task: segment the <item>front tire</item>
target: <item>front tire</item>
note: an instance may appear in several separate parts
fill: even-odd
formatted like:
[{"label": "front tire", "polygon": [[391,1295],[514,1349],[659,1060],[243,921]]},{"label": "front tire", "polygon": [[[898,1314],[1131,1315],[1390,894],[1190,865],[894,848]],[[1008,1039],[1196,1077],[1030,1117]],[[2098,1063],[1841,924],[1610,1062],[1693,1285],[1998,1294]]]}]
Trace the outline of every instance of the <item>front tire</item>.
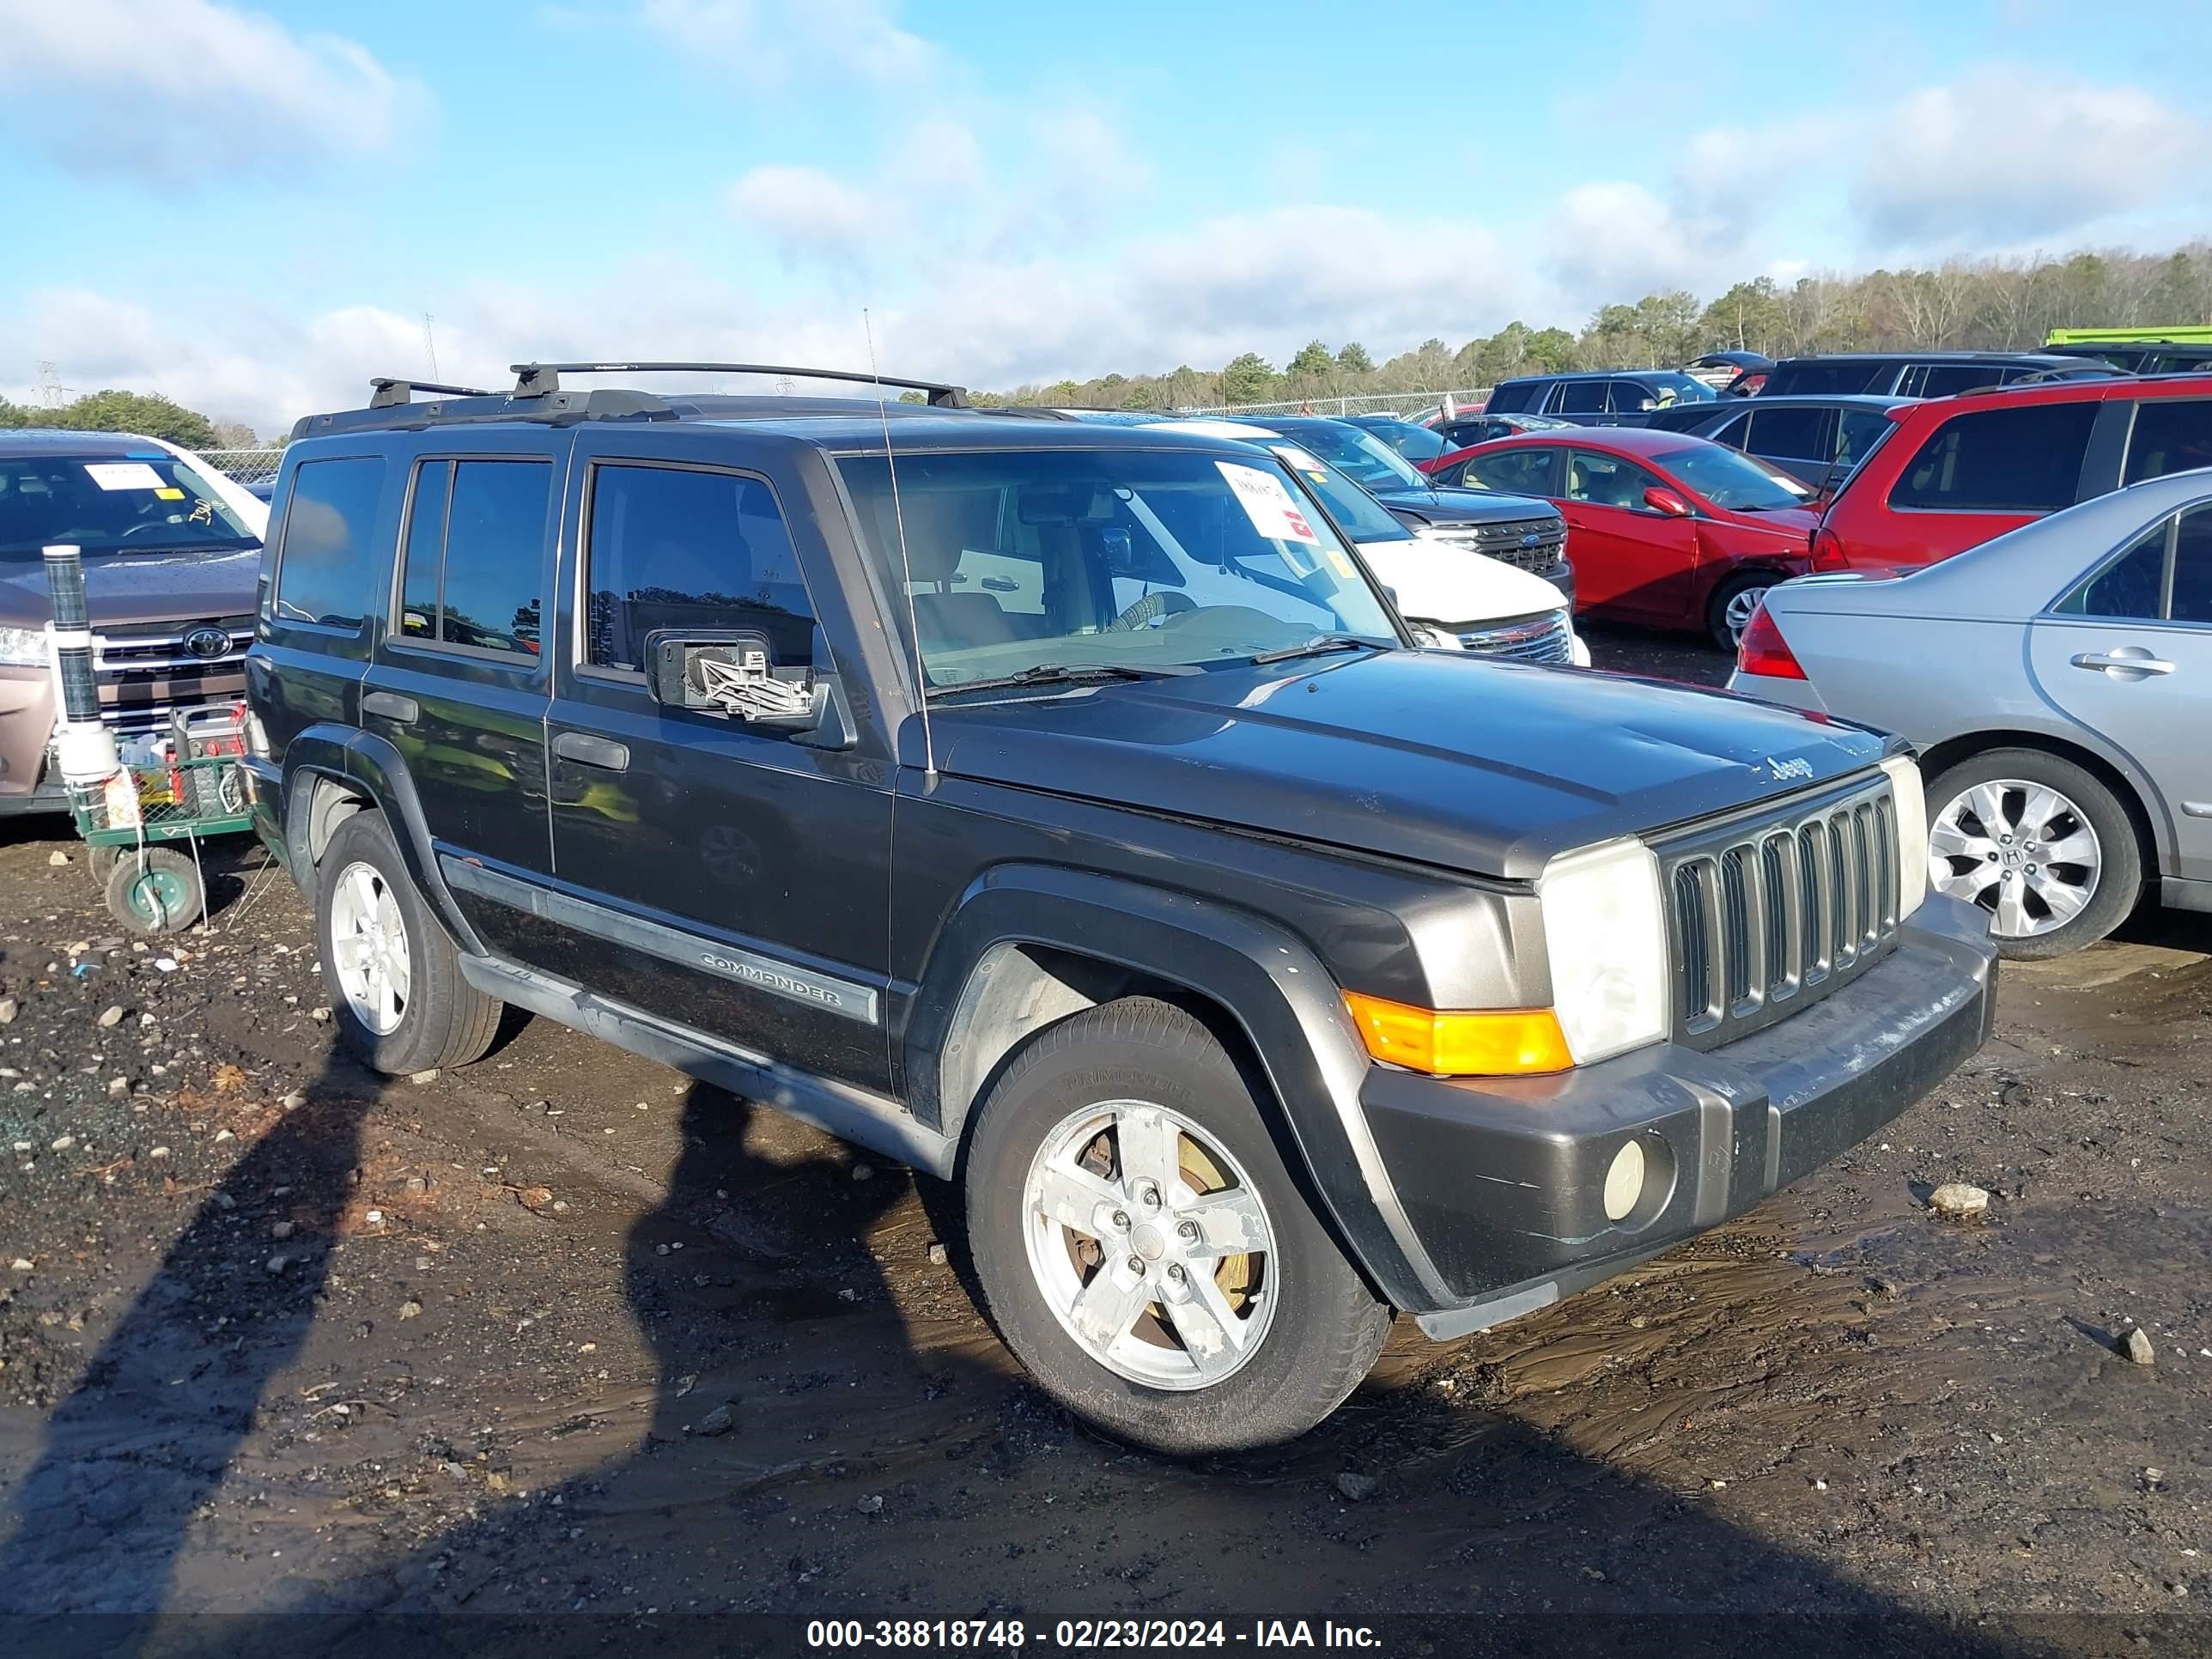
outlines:
[{"label": "front tire", "polygon": [[1180,1008],[1134,997],[1078,1013],[1034,1039],[1003,1074],[980,1109],[965,1178],[972,1256],[989,1310],[1003,1338],[1046,1392],[1099,1427],[1146,1448],[1182,1457],[1272,1444],[1296,1437],[1326,1418],[1366,1375],[1388,1334],[1393,1310],[1376,1298],[1318,1218],[1279,1152],[1251,1084],[1204,1025]]},{"label": "front tire", "polygon": [[318,951],[334,1019],[344,1041],[374,1070],[397,1075],[466,1064],[489,1050],[503,1005],[477,991],[461,976],[456,948],[418,894],[381,812],[368,811],[347,818],[334,832],[317,868]]},{"label": "front tire", "polygon": [[2107,936],[2142,898],[2142,857],[2134,823],[2122,803],[2100,780],[2072,761],[2035,749],[2008,748],[1987,750],[1947,769],[1928,785],[1930,837],[1929,874],[1931,888],[1975,904],[1987,914],[2001,954],[2013,959],[2043,959],[2066,954]]}]

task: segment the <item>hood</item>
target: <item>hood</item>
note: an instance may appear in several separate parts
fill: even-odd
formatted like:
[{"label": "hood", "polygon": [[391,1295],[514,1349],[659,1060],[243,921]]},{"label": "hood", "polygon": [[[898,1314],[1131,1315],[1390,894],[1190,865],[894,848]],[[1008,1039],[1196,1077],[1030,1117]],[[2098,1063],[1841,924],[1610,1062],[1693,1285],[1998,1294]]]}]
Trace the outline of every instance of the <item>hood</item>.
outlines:
[{"label": "hood", "polygon": [[1403,522],[1412,524],[1492,523],[1559,518],[1558,509],[1547,500],[1453,487],[1418,489],[1407,489],[1372,492]]},{"label": "hood", "polygon": [[1390,589],[1401,614],[1412,619],[1454,623],[1498,622],[1563,609],[1566,601],[1553,582],[1499,560],[1435,539],[1409,538],[1395,541],[1359,543],[1360,552],[1380,582]]},{"label": "hood", "polygon": [[[161,552],[87,556],[83,562],[88,606],[94,626],[134,623],[188,622],[247,615],[253,611],[261,550],[251,549],[166,550]],[[42,559],[0,564],[0,625],[40,627],[51,619],[52,607]]]},{"label": "hood", "polygon": [[1883,751],[1881,738],[1741,697],[1657,682],[1439,653],[1399,651],[1259,665],[981,705],[938,705],[930,720],[941,771],[1510,878],[1533,879],[1553,854],[1625,835],[1646,833],[1782,795],[1873,765]]}]

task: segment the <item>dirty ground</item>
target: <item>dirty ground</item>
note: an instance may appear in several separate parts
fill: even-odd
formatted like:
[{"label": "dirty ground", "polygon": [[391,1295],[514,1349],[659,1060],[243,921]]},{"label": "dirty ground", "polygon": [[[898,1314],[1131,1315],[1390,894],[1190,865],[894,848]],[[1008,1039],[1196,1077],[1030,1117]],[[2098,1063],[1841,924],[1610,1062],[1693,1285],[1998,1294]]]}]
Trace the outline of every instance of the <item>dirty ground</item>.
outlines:
[{"label": "dirty ground", "polygon": [[[1814,1615],[1857,1632],[1856,1651],[2197,1652],[2212,1629],[2212,970],[2203,922],[2169,916],[2074,959],[2008,970],[1996,1038],[1974,1064],[1871,1142],[1726,1227],[1542,1314],[1446,1347],[1403,1327],[1371,1382],[1315,1435],[1267,1455],[1178,1466],[1096,1438],[1026,1386],[975,1310],[952,1192],[546,1022],[514,1024],[489,1058],[459,1073],[380,1080],[335,1052],[305,908],[255,853],[226,858],[211,929],[142,948],[117,937],[77,847],[52,825],[0,829],[0,1611],[42,1643],[93,1630],[102,1650],[167,1650],[149,1613],[408,1616],[416,1651],[483,1650],[490,1632],[588,1631],[621,1651],[701,1615],[1100,1617],[1377,1620],[1405,1650],[1559,1650],[1567,1632],[1608,1630],[1632,1649]],[[1980,1220],[1941,1219],[1925,1200],[1951,1181],[1990,1194]],[[1711,678],[1712,658],[1659,650],[1638,667]]]}]

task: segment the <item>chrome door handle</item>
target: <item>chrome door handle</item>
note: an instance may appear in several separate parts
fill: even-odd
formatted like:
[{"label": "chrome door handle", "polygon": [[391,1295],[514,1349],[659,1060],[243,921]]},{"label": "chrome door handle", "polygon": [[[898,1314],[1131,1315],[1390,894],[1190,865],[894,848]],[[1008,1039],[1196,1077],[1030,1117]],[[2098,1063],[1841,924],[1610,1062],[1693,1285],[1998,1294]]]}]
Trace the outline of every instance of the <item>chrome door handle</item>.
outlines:
[{"label": "chrome door handle", "polygon": [[618,772],[626,770],[629,763],[629,752],[625,744],[579,732],[562,732],[553,738],[552,748],[555,757]]},{"label": "chrome door handle", "polygon": [[414,698],[383,690],[365,692],[362,700],[362,714],[387,718],[401,723],[412,723],[420,717],[419,705]]},{"label": "chrome door handle", "polygon": [[2123,645],[2108,653],[2092,653],[2075,655],[2071,659],[2073,665],[2089,671],[2104,672],[2116,678],[2132,679],[2172,673],[2175,664],[2152,656],[2145,647]]}]

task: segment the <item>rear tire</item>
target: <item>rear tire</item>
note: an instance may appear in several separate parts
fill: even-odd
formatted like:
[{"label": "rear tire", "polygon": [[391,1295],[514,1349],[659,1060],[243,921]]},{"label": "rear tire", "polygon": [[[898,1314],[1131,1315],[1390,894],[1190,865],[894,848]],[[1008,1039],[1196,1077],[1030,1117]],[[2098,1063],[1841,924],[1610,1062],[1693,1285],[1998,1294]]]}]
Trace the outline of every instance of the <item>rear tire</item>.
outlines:
[{"label": "rear tire", "polygon": [[502,1005],[472,987],[460,975],[458,951],[419,895],[381,812],[370,811],[348,817],[333,833],[317,869],[316,896],[319,956],[334,1019],[343,1039],[374,1070],[398,1075],[466,1064],[483,1055],[494,1040]]},{"label": "rear tire", "polygon": [[118,849],[108,860],[104,877],[105,898],[112,916],[131,932],[150,936],[179,932],[191,927],[204,913],[205,894],[198,869],[191,854],[164,846]]},{"label": "rear tire", "polygon": [[1132,998],[1084,1011],[1031,1040],[981,1106],[968,1157],[966,1190],[972,1259],[991,1315],[1004,1340],[1047,1393],[1106,1431],[1153,1450],[1188,1457],[1291,1440],[1324,1419],[1364,1377],[1389,1332],[1393,1310],[1375,1297],[1311,1208],[1279,1151],[1254,1088],[1221,1044],[1189,1013],[1149,998]]},{"label": "rear tire", "polygon": [[[2134,821],[2118,797],[2096,776],[2071,760],[2033,748],[1989,750],[1948,769],[1928,784],[1931,887],[1975,903],[1989,915],[2001,955],[2015,960],[2045,959],[2066,954],[2106,938],[2135,908],[2142,897],[2144,873],[2142,848]],[[2009,918],[2015,931],[1999,931]]]}]

